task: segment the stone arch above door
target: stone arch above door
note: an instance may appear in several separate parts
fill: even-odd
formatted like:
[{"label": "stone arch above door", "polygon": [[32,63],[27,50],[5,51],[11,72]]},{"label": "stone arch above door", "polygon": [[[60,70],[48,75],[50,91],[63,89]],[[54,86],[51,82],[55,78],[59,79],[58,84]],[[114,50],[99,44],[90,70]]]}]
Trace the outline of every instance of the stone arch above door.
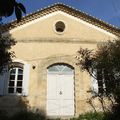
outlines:
[{"label": "stone arch above door", "polygon": [[[79,66],[76,65],[76,60],[74,56],[69,56],[65,55],[67,56],[59,55],[61,56],[57,55],[59,56],[51,56],[47,58],[42,60],[42,61],[39,62],[38,69],[39,74],[38,75],[38,79],[39,77],[38,82],[38,88],[41,83],[44,84],[44,89],[42,89],[44,92],[44,97],[46,102],[47,88],[47,68],[51,66],[52,65],[59,63],[60,64],[66,64],[72,67],[73,69],[74,67],[74,85],[75,83],[74,89],[75,97],[74,95],[75,99],[74,103],[75,105],[74,114],[78,113],[77,112],[76,106],[78,98],[79,98],[79,92],[78,92],[80,88],[79,86],[81,85],[79,85],[80,81],[80,76],[78,75],[83,73],[80,73],[80,69]],[[76,85],[77,83],[78,85]],[[82,79],[81,80],[82,82]],[[45,105],[46,107],[46,104]]]},{"label": "stone arch above door", "polygon": [[39,67],[39,71],[41,71],[41,76],[43,76],[43,79],[47,79],[45,77],[47,74],[47,68],[52,65],[55,64],[59,63],[59,64],[63,63],[61,64],[66,64],[74,68],[75,72],[78,67],[76,66],[76,62],[74,57],[72,56],[52,56],[46,59],[43,59],[45,60],[41,62]]},{"label": "stone arch above door", "polygon": [[57,63],[53,64],[47,67],[47,73],[48,73],[51,74],[49,73],[54,74],[74,74],[74,67],[68,64],[62,63]]}]

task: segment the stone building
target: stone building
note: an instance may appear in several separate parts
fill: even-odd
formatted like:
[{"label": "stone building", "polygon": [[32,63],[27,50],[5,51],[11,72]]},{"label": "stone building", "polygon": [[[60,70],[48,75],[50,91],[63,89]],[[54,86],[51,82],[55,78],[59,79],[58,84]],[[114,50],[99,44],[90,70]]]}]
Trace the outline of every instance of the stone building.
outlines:
[{"label": "stone building", "polygon": [[19,105],[21,106],[20,98],[27,100],[27,104],[30,108],[34,109],[38,109],[44,112],[48,116],[76,116],[82,113],[93,109],[87,102],[87,101],[91,94],[87,92],[90,88],[95,88],[99,90],[99,87],[86,72],[82,72],[79,66],[76,65],[77,61],[76,59],[77,53],[81,46],[83,48],[96,49],[97,44],[100,44],[108,41],[109,40],[113,40],[118,38],[120,30],[119,29],[85,13],[77,10],[69,6],[61,4],[55,4],[51,6],[30,14],[22,18],[21,22],[14,21],[2,27],[1,28],[3,36],[11,35],[17,42],[15,46],[13,46],[11,50],[15,52],[16,58],[13,60],[12,67],[7,70],[10,71],[3,74],[1,74],[0,81],[0,109],[6,109],[10,112],[11,108],[16,111]]}]

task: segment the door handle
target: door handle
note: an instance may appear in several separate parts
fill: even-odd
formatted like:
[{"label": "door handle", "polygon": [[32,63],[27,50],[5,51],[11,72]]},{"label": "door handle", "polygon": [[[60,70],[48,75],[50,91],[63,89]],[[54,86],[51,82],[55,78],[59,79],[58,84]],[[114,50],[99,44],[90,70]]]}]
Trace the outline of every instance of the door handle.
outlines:
[{"label": "door handle", "polygon": [[62,91],[60,91],[59,94],[62,95]]}]

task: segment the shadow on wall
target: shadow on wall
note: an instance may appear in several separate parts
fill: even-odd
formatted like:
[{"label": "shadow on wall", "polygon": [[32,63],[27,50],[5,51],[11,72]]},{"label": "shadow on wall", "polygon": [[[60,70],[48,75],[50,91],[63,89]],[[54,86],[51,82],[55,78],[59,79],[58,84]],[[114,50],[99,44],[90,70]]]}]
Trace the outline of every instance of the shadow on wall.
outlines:
[{"label": "shadow on wall", "polygon": [[8,120],[8,117],[11,120],[34,120],[32,119],[37,120],[44,120],[46,119],[45,115],[46,116],[44,111],[38,108],[33,108],[29,106],[29,101],[28,103],[27,97],[17,96],[1,96],[0,99],[0,119],[3,118],[6,120]]},{"label": "shadow on wall", "polygon": [[[45,118],[45,114],[42,109],[41,111],[39,108],[31,108],[29,105],[29,101],[28,103],[27,97],[20,96],[16,95],[6,95],[5,97],[4,92],[6,91],[5,88],[8,89],[7,77],[9,76],[5,75],[5,73],[10,69],[5,67],[7,66],[11,63],[13,58],[15,58],[15,52],[13,51],[11,51],[12,46],[13,46],[18,43],[11,37],[8,30],[7,34],[3,34],[2,31],[3,29],[4,31],[4,26],[0,25],[0,58],[3,58],[1,59],[0,60],[0,120],[7,120],[9,119],[5,119],[9,116],[13,116],[15,113],[16,118],[15,119],[19,120],[17,117],[18,117],[18,115],[21,120],[25,120],[23,119],[25,118],[20,116],[25,116],[26,119],[26,115],[30,116],[30,118],[38,116],[39,117]],[[12,120],[14,120],[14,119],[13,117]],[[28,120],[33,120],[31,119],[30,119]],[[34,120],[36,120],[35,118]],[[39,120],[38,118],[37,120]]]},{"label": "shadow on wall", "polygon": [[10,115],[11,115],[22,110],[26,110],[29,109],[28,101],[27,101],[26,97],[16,96],[3,96],[1,97],[0,98],[0,110],[3,111],[1,110],[5,111]]}]

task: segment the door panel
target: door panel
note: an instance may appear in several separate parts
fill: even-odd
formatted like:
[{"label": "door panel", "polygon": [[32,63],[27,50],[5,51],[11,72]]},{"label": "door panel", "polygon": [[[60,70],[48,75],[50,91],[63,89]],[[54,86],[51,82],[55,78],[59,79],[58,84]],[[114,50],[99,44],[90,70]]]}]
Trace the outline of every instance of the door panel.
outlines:
[{"label": "door panel", "polygon": [[62,75],[58,76],[60,78],[58,78],[61,83],[62,97],[61,95],[62,99],[71,100],[69,99],[74,99],[74,82],[73,75]]},{"label": "door panel", "polygon": [[69,116],[74,115],[74,80],[73,76],[75,75],[71,74],[73,75],[66,74],[68,75],[58,74],[48,74],[47,77],[47,115],[50,116]]},{"label": "door panel", "polygon": [[73,116],[74,114],[74,101],[72,100],[61,100],[60,106],[61,104],[60,109],[60,114],[63,116]]},{"label": "door panel", "polygon": [[48,74],[47,77],[48,81],[47,79],[47,99],[50,99],[48,100],[52,99],[56,99],[57,97],[57,80],[56,82],[57,76],[56,75]]},{"label": "door panel", "polygon": [[47,100],[47,115],[51,116],[55,115],[58,116],[60,112],[59,113],[59,108],[60,108],[58,100]]}]

